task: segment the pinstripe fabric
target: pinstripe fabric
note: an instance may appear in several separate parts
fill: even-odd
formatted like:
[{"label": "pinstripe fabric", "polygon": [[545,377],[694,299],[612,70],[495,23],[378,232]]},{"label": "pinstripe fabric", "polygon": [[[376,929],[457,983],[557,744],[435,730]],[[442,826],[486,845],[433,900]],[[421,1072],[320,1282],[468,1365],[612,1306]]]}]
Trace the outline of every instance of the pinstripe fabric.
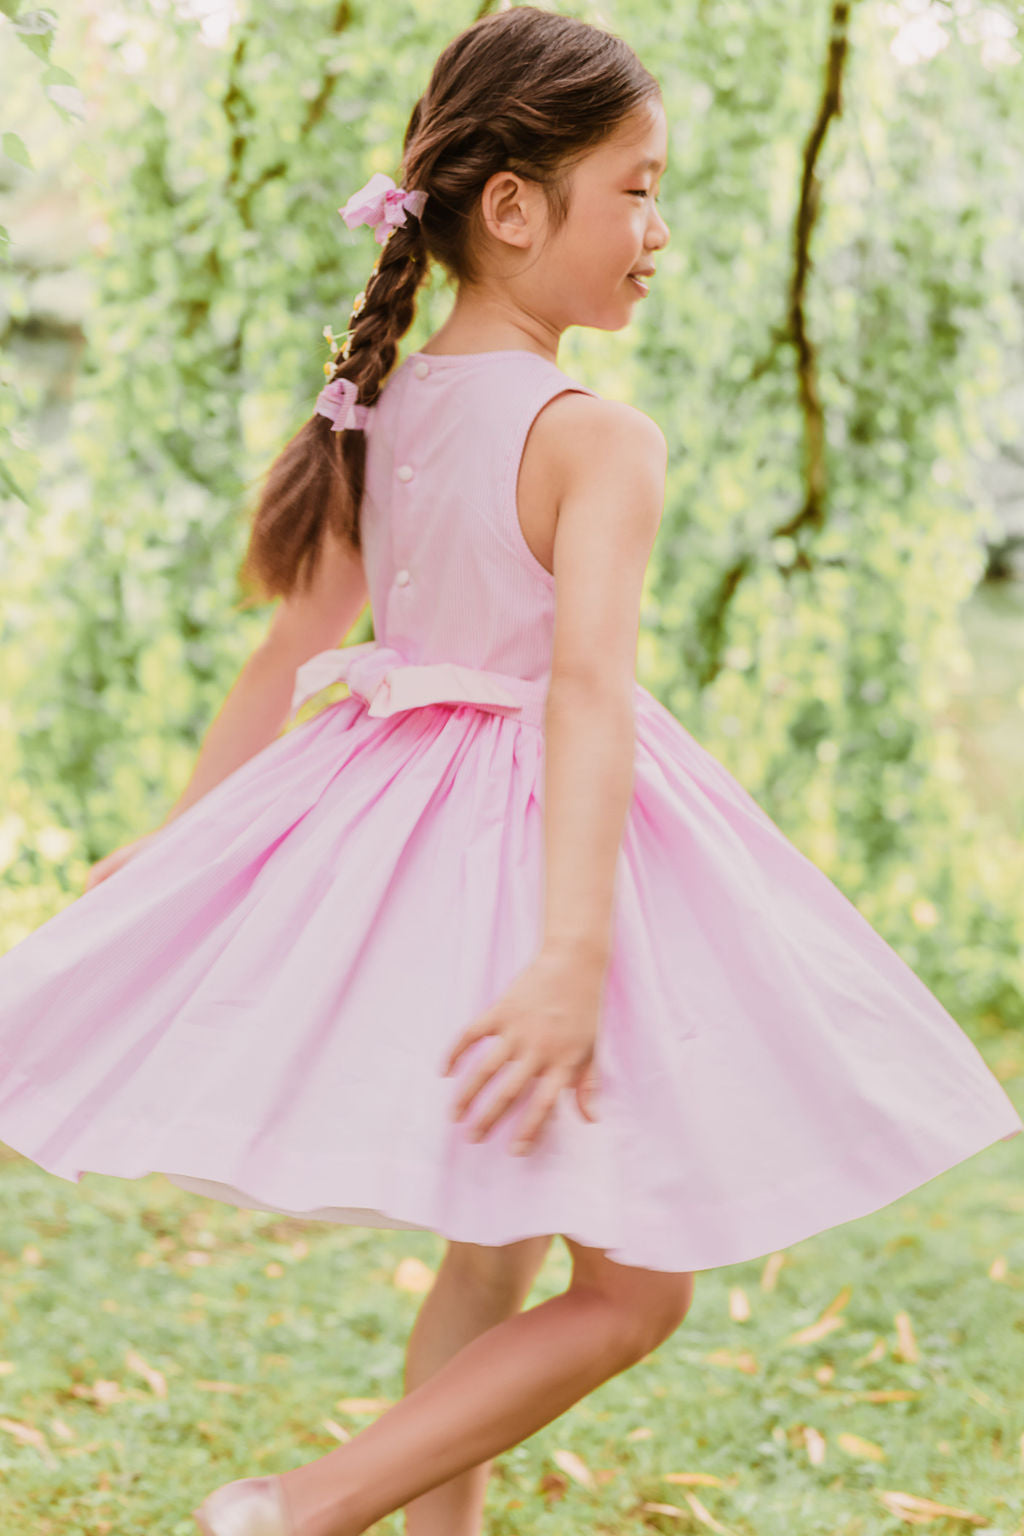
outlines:
[{"label": "pinstripe fabric", "polygon": [[548,675],[554,607],[554,578],[534,557],[523,537],[516,511],[516,481],[527,434],[540,408],[565,389],[594,393],[542,357],[521,350],[435,357],[412,353],[388,380],[376,406],[367,445],[366,490],[362,514],[364,554],[377,639],[398,649],[415,662],[446,661],[535,680]]}]

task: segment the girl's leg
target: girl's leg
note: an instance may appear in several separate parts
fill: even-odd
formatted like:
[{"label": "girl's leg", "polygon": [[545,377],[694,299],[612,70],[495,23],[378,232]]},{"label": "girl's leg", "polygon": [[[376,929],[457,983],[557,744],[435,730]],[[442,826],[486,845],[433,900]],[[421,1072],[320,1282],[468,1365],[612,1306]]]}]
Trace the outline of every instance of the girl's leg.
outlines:
[{"label": "girl's leg", "polygon": [[[408,1340],[404,1390],[411,1392],[432,1375],[467,1343],[522,1308],[550,1245],[550,1235],[494,1247],[450,1241],[433,1287],[422,1304]],[[487,1483],[491,1468],[490,1459],[466,1470],[409,1502],[406,1507],[406,1536],[480,1536]]]},{"label": "girl's leg", "polygon": [[598,1385],[647,1355],[679,1325],[692,1300],[693,1274],[652,1271],[613,1263],[603,1252],[566,1239],[574,1265],[567,1291],[501,1322],[462,1347],[447,1363],[349,1442],[306,1465],[282,1474],[280,1479],[292,1529],[288,1536],[359,1536],[382,1517],[524,1439],[555,1418]]}]

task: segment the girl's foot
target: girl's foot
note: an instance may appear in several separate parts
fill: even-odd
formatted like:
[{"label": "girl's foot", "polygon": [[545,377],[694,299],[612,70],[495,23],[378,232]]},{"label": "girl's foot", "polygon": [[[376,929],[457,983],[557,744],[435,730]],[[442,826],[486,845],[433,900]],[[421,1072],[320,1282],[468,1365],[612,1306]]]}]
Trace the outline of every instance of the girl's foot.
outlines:
[{"label": "girl's foot", "polygon": [[263,1476],[232,1481],[213,1491],[192,1513],[203,1536],[294,1536],[288,1516],[280,1481],[276,1476]]}]

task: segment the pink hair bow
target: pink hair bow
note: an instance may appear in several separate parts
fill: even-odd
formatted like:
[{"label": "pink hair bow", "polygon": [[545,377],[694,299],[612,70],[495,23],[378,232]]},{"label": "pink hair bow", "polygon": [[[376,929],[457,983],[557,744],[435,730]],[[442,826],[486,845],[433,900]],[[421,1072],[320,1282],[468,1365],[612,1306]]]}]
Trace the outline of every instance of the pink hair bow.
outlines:
[{"label": "pink hair bow", "polygon": [[357,403],[358,385],[348,378],[336,378],[323,388],[317,397],[315,412],[332,419],[332,430],[340,432],[350,428],[364,431],[369,420],[371,408]]},{"label": "pink hair bow", "polygon": [[372,174],[366,185],[351,195],[344,206],[338,210],[349,229],[364,223],[374,227],[376,241],[383,245],[395,228],[405,224],[407,210],[419,218],[427,197],[426,192],[419,190],[409,191],[397,186],[390,176],[380,172]]}]

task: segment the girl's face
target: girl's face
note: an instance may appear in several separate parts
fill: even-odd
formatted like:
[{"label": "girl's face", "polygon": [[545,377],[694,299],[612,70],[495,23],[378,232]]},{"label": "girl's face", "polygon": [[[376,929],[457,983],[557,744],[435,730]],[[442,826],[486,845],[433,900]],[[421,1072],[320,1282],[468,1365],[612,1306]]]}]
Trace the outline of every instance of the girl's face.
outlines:
[{"label": "girl's face", "polygon": [[[629,322],[636,304],[643,302],[657,253],[667,242],[670,232],[655,203],[667,152],[667,122],[661,102],[656,98],[577,164],[572,174],[569,213],[566,222],[547,243],[537,269],[544,269],[545,307],[557,323],[617,331]],[[639,281],[629,274],[646,273]]]}]

